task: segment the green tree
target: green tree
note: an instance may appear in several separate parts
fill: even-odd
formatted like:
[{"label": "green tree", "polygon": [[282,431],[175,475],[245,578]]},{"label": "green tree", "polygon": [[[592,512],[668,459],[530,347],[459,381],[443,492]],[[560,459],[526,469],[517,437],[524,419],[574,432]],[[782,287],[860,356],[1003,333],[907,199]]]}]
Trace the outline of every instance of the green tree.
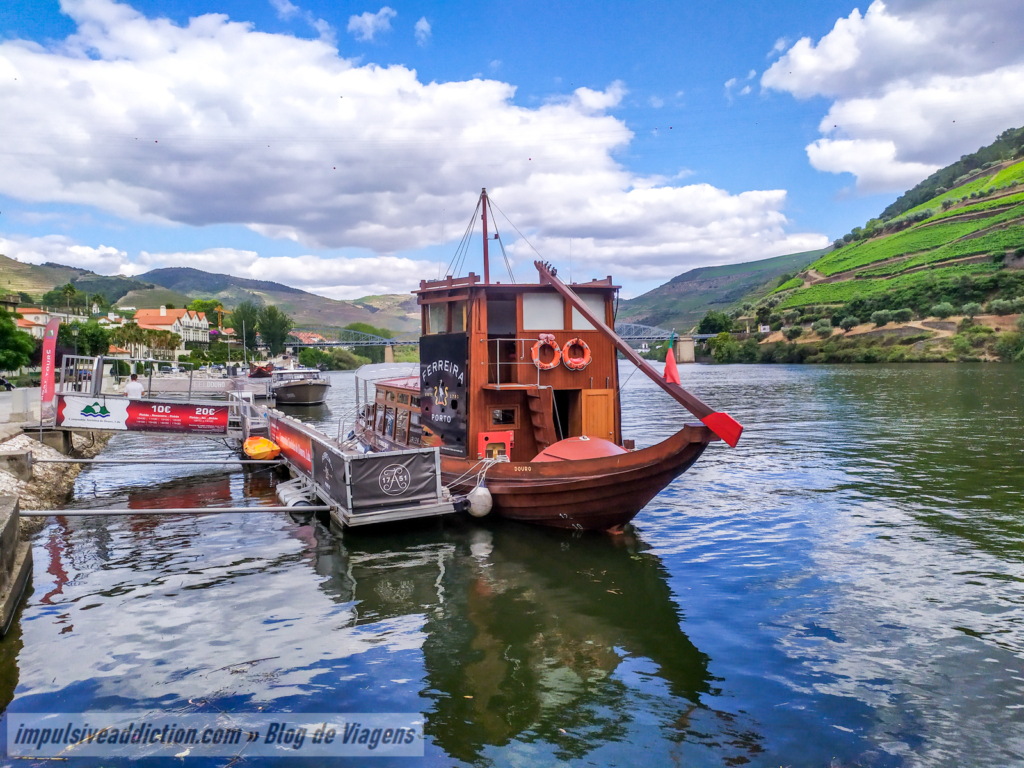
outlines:
[{"label": "green tree", "polygon": [[982,310],[982,306],[976,302],[968,302],[962,306],[962,313],[965,317],[973,319],[977,315],[981,314]]},{"label": "green tree", "polygon": [[0,308],[0,370],[13,371],[28,365],[30,361],[30,357],[35,350],[36,342],[29,334],[18,330],[14,317],[4,309]]},{"label": "green tree", "polygon": [[[91,320],[83,323],[79,322],[61,325],[58,332],[58,343],[66,347],[77,347],[79,354],[96,356],[108,354],[112,333],[95,321]],[[77,330],[77,336],[73,333]]]},{"label": "green tree", "polygon": [[713,356],[716,363],[730,363],[737,362],[740,356],[741,348],[739,343],[734,340],[730,333],[726,332],[722,332],[708,341]]},{"label": "green tree", "polygon": [[703,317],[697,327],[697,333],[704,334],[717,334],[730,331],[733,323],[732,319],[725,313],[711,310]]},{"label": "green tree", "polygon": [[913,318],[913,310],[906,308],[901,308],[893,312],[893,320],[898,323],[907,323]]},{"label": "green tree", "polygon": [[794,340],[803,334],[803,330],[802,326],[797,325],[786,329],[784,333],[787,339]]},{"label": "green tree", "polygon": [[860,324],[859,318],[852,316],[847,316],[840,321],[840,326],[844,331],[848,331]]},{"label": "green tree", "polygon": [[887,325],[892,319],[892,313],[886,310],[879,310],[871,314],[871,320],[875,325],[877,327],[881,327]]},{"label": "green tree", "polygon": [[759,325],[767,325],[771,314],[772,314],[772,308],[766,304],[761,304],[756,311],[756,317]]},{"label": "green tree", "polygon": [[34,299],[27,293],[23,291],[19,291],[18,293],[20,301],[20,304],[26,307],[31,307],[34,303]]},{"label": "green tree", "polygon": [[944,319],[954,314],[955,309],[949,302],[941,302],[931,307],[931,314],[936,317]]},{"label": "green tree", "polygon": [[72,299],[76,298],[76,294],[79,293],[72,283],[70,281],[60,289],[61,294],[67,299],[67,308],[70,309]]},{"label": "green tree", "polygon": [[216,310],[222,309],[222,303],[215,299],[196,299],[188,304],[187,308],[193,312],[204,313],[211,327],[219,328],[219,315]]},{"label": "green tree", "polygon": [[247,349],[255,350],[257,346],[257,329],[259,317],[259,309],[256,304],[250,301],[245,301],[238,304],[229,317],[229,327],[233,328],[236,338],[242,341]]},{"label": "green tree", "polygon": [[293,326],[292,319],[273,305],[267,305],[258,311],[258,332],[273,356],[279,355],[284,351],[288,335]]}]

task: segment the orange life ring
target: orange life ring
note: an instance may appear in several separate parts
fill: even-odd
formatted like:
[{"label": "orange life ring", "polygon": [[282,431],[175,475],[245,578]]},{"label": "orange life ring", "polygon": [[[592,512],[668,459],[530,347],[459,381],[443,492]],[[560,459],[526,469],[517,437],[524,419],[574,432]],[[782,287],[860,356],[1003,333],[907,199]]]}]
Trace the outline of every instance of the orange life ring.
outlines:
[{"label": "orange life ring", "polygon": [[[591,363],[592,359],[591,351],[586,342],[579,338],[575,338],[566,342],[561,352],[562,359],[566,367],[572,370],[583,370]],[[573,346],[577,346],[583,349],[583,356],[574,358],[570,356],[570,351]]]},{"label": "orange life ring", "polygon": [[[556,368],[561,361],[561,350],[557,343],[551,340],[544,339],[538,341],[533,345],[531,354],[534,365],[541,370],[550,370]],[[543,346],[549,347],[553,352],[553,359],[548,363],[543,363],[540,358],[540,351]]]}]

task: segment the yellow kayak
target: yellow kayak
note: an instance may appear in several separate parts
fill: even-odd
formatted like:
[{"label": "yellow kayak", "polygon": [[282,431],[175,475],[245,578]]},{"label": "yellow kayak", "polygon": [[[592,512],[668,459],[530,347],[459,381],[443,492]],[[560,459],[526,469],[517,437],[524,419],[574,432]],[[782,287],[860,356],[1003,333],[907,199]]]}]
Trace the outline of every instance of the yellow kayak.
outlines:
[{"label": "yellow kayak", "polygon": [[245,440],[243,447],[244,453],[249,457],[256,460],[268,460],[276,458],[280,452],[280,448],[277,444],[266,438],[253,436]]}]

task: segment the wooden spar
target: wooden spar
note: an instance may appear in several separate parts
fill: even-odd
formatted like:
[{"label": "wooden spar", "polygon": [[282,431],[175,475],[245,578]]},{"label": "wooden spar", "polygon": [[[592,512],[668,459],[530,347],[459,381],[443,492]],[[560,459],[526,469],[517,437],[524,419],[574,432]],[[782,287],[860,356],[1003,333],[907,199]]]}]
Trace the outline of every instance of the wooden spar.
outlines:
[{"label": "wooden spar", "polygon": [[488,244],[487,215],[488,203],[486,191],[484,187],[481,194],[482,213],[483,249],[483,257],[484,285],[489,284],[489,263]]},{"label": "wooden spar", "polygon": [[715,411],[709,406],[680,386],[666,381],[647,361],[639,356],[635,351],[598,317],[592,311],[580,298],[577,294],[556,277],[555,272],[547,263],[535,261],[542,283],[548,283],[556,290],[590,323],[609,338],[618,350],[679,403],[696,416],[719,437],[732,447],[736,446],[743,430],[742,426],[727,414]]}]

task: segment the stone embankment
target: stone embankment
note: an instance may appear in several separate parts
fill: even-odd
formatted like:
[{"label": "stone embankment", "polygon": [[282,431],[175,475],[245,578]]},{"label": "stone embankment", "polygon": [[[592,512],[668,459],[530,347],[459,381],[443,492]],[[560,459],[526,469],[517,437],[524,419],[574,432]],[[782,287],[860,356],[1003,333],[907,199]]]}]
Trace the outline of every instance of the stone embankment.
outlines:
[{"label": "stone embankment", "polygon": [[[16,466],[0,464],[0,496],[13,496],[18,497],[21,510],[59,508],[70,499],[75,479],[82,469],[82,464],[33,463],[30,478],[20,471],[16,476]],[[8,429],[0,437],[7,437],[0,444],[0,454],[18,454],[30,451],[36,459],[53,459],[68,458],[55,449],[41,443],[27,433],[10,434],[12,430]],[[92,458],[101,452],[111,437],[111,433],[87,432],[73,434],[71,458]],[[44,527],[44,518],[21,519],[20,527],[24,536]]]}]

